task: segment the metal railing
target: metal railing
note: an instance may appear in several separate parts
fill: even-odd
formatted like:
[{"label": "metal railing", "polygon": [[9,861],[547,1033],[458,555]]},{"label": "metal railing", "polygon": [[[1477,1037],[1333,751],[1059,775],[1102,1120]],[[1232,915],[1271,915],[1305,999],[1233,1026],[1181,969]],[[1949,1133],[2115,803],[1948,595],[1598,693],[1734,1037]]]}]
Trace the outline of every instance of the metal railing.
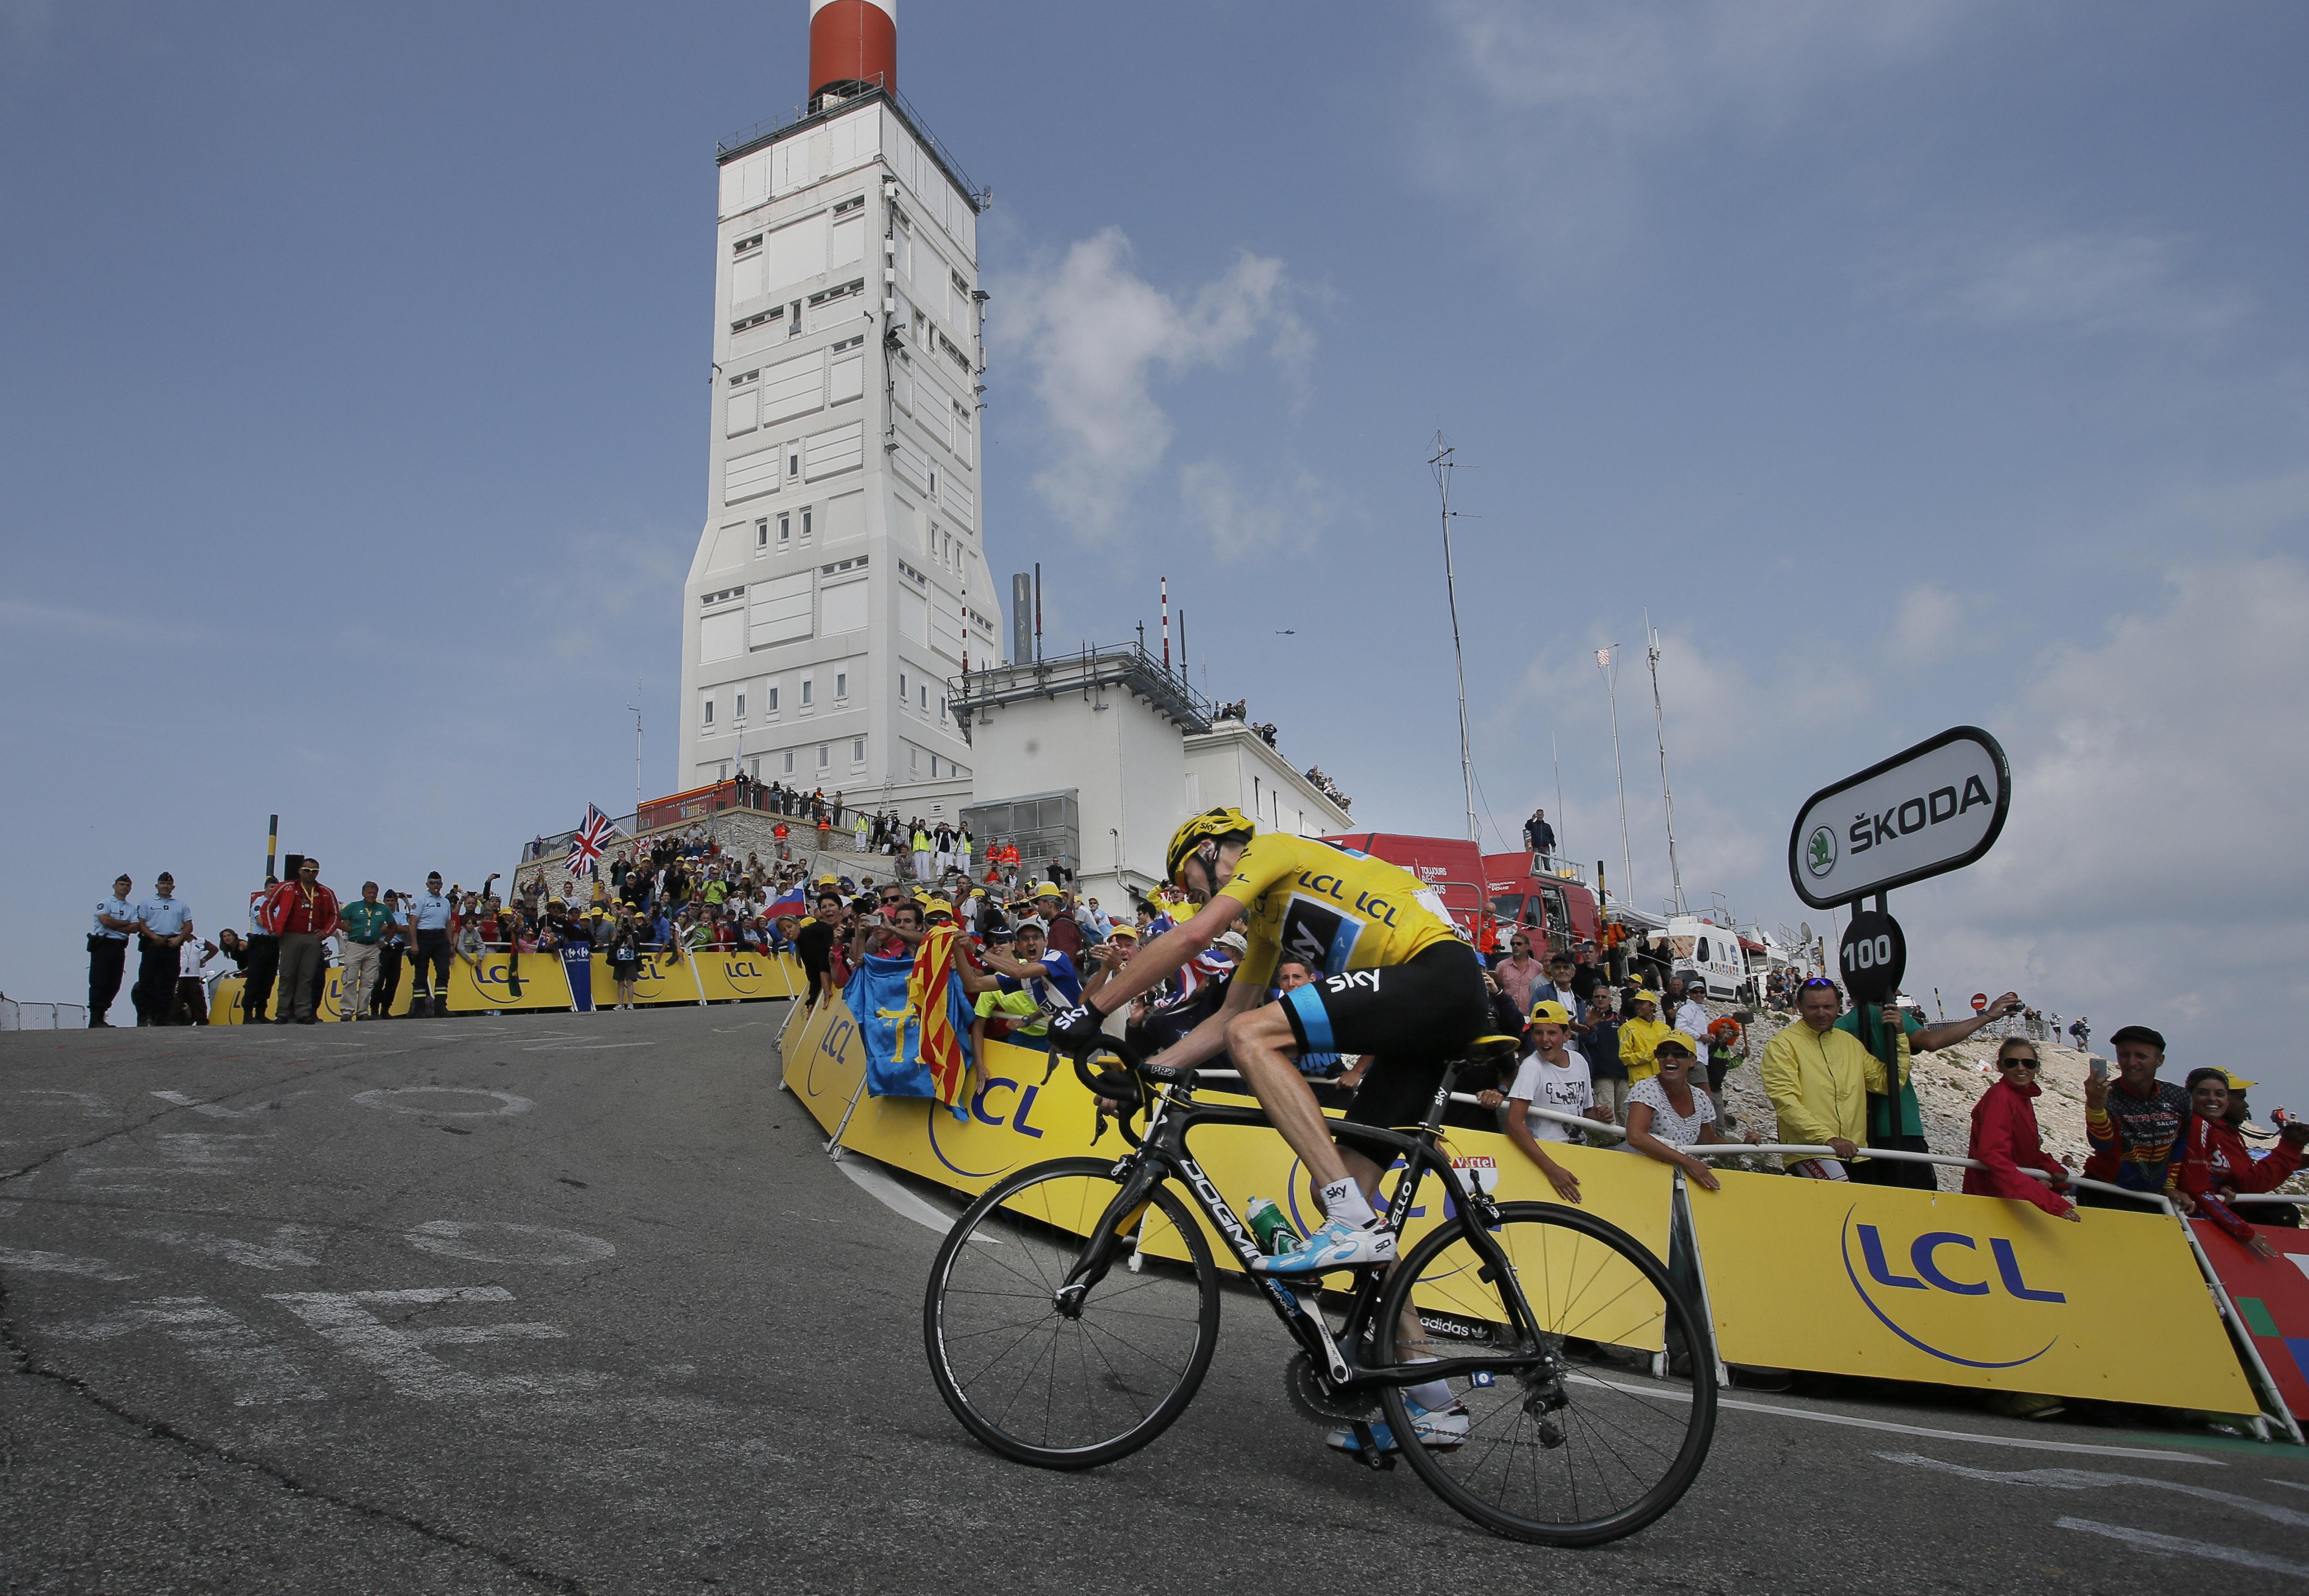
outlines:
[{"label": "metal railing", "polygon": [[990,190],[976,187],[957,159],[909,99],[877,74],[868,81],[869,87],[856,93],[831,99],[821,93],[778,116],[765,118],[716,142],[716,160],[722,162],[767,142],[779,134],[814,121],[831,119],[877,99],[886,99],[937,160],[975,211],[983,211],[991,199]]},{"label": "metal railing", "polygon": [[[2264,1412],[2255,1421],[2263,1435],[2273,1427],[2297,1446],[2305,1444],[2303,1431],[2288,1409],[2246,1325],[2191,1224],[2165,1194],[2140,1192],[2071,1174],[2059,1189],[2100,1193],[2160,1211],[2175,1221],[2190,1249]],[[1704,1160],[1767,1153],[1802,1158],[1842,1158],[1833,1148],[1820,1145],[1731,1143],[1687,1144],[1676,1150]],[[1889,1149],[1861,1149],[1865,1158],[1984,1170],[1988,1167],[1969,1158]],[[1584,1130],[1610,1132],[1625,1141],[1625,1128],[1534,1106],[1527,1108],[1527,1114]],[[2023,1173],[2050,1186],[2055,1178],[2045,1170],[2023,1169]],[[1482,1106],[1479,1099],[1454,1092],[1454,1100]],[[1683,1192],[1683,1171],[1675,1169],[1679,1197]],[[2309,1198],[2284,1195],[2274,1200],[2303,1203]]]},{"label": "metal railing", "polygon": [[0,997],[0,1031],[85,1029],[88,1023],[88,1009],[84,1004],[29,1002]]}]

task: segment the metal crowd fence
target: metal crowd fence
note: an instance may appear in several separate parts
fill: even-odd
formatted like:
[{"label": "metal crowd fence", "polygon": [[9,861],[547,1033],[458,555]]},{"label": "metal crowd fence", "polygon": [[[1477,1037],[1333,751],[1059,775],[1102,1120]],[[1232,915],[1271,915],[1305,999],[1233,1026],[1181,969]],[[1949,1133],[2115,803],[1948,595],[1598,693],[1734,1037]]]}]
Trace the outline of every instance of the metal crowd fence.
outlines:
[{"label": "metal crowd fence", "polygon": [[[2265,1409],[2255,1426],[2278,1428],[2296,1446],[2305,1444],[2302,1429],[2290,1413],[2244,1320],[2190,1223],[2166,1195],[2137,1191],[2071,1174],[2063,1189],[2092,1192],[2164,1212],[2177,1224],[2190,1248],[2238,1356]],[[1734,1143],[1686,1144],[1677,1150],[1702,1160],[1769,1154],[1797,1159],[1841,1158],[1835,1149],[1822,1145]],[[1983,1170],[1988,1167],[1970,1158],[1888,1149],[1862,1149],[1865,1158]],[[1590,1133],[1604,1133],[1624,1142],[1625,1128],[1533,1105],[1528,1114]],[[1689,1234],[1688,1194],[1682,1169],[1674,1169],[1675,1223],[1685,1231],[1684,1245],[1696,1250],[1696,1240]],[[2309,1203],[2309,1196],[2274,1194],[2238,1198],[2240,1202]],[[2054,1178],[2040,1170],[2026,1169],[2021,1172],[2049,1185]],[[1453,1100],[1482,1107],[1479,1098],[1454,1092]],[[1704,1270],[1700,1285],[1703,1314],[1707,1312]]]},{"label": "metal crowd fence", "polygon": [[0,997],[0,1031],[85,1029],[88,1022],[88,1008],[82,1004],[30,1002]]}]

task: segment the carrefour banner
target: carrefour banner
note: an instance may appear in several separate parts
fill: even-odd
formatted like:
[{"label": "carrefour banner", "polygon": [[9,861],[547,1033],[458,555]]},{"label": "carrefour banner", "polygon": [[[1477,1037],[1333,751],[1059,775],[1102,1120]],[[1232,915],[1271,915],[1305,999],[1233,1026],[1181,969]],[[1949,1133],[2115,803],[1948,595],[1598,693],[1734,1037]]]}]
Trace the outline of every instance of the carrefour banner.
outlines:
[{"label": "carrefour banner", "polygon": [[1691,1211],[1722,1357],[1729,1362],[2232,1412],[2253,1412],[2257,1405],[2184,1238],[2173,1219],[2159,1214],[2085,1209],[2081,1223],[2062,1221],[2022,1202],[1724,1170],[1719,1192],[1691,1191]]}]

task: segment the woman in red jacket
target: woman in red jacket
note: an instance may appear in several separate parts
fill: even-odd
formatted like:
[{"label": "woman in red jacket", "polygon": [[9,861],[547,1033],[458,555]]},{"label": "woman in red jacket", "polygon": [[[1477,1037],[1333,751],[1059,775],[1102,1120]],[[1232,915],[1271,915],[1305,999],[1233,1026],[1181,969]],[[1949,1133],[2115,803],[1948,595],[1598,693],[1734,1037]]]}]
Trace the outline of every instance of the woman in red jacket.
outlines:
[{"label": "woman in red jacket", "polygon": [[[2041,1063],[2033,1042],[2012,1037],[2001,1045],[1997,1060],[1999,1077],[1974,1107],[1968,1157],[1985,1168],[1966,1170],[1962,1188],[1967,1194],[2027,1201],[2058,1217],[2074,1221],[2081,1220],[2075,1205],[2058,1192],[2068,1184],[2069,1170],[2043,1150],[2032,1100],[2042,1093],[2036,1078]],[[2030,1168],[2054,1177],[2051,1186],[2021,1172]]]},{"label": "woman in red jacket", "polygon": [[2208,1066],[2192,1070],[2186,1078],[2192,1112],[2184,1128],[2173,1168],[2177,1205],[2210,1221],[2265,1259],[2279,1255],[2228,1203],[2235,1195],[2266,1193],[2283,1184],[2300,1166],[2304,1143],[2309,1143],[2309,1124],[2287,1123],[2279,1145],[2260,1160],[2253,1160],[2236,1130],[2226,1122],[2229,1097],[2228,1073],[2220,1067]]}]

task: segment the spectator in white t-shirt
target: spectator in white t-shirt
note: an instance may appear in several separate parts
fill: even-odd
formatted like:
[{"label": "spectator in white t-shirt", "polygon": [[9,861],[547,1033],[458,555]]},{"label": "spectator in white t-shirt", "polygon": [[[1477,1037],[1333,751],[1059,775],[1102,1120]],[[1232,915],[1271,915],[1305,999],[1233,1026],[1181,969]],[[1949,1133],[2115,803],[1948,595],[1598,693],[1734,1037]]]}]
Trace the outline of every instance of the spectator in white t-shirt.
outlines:
[{"label": "spectator in white t-shirt", "polygon": [[[1673,1032],[1656,1044],[1656,1074],[1631,1086],[1627,1100],[1627,1147],[1682,1169],[1693,1182],[1709,1192],[1720,1189],[1720,1181],[1707,1163],[1682,1150],[1691,1145],[1725,1142],[1716,1125],[1716,1109],[1705,1092],[1695,1089],[1691,1076],[1699,1045],[1683,1032]],[[1751,1144],[1761,1142],[1760,1133],[1751,1132],[1745,1138]]]},{"label": "spectator in white t-shirt", "polygon": [[1567,1044],[1569,1014],[1560,1004],[1542,1003],[1533,1009],[1531,1032],[1535,1049],[1524,1059],[1508,1095],[1508,1133],[1511,1141],[1537,1166],[1563,1201],[1578,1203],[1581,1199],[1578,1176],[1554,1160],[1540,1144],[1544,1141],[1560,1145],[1573,1143],[1577,1133],[1570,1126],[1532,1112],[1536,1108],[1603,1119],[1605,1112],[1596,1106],[1587,1059]]}]

